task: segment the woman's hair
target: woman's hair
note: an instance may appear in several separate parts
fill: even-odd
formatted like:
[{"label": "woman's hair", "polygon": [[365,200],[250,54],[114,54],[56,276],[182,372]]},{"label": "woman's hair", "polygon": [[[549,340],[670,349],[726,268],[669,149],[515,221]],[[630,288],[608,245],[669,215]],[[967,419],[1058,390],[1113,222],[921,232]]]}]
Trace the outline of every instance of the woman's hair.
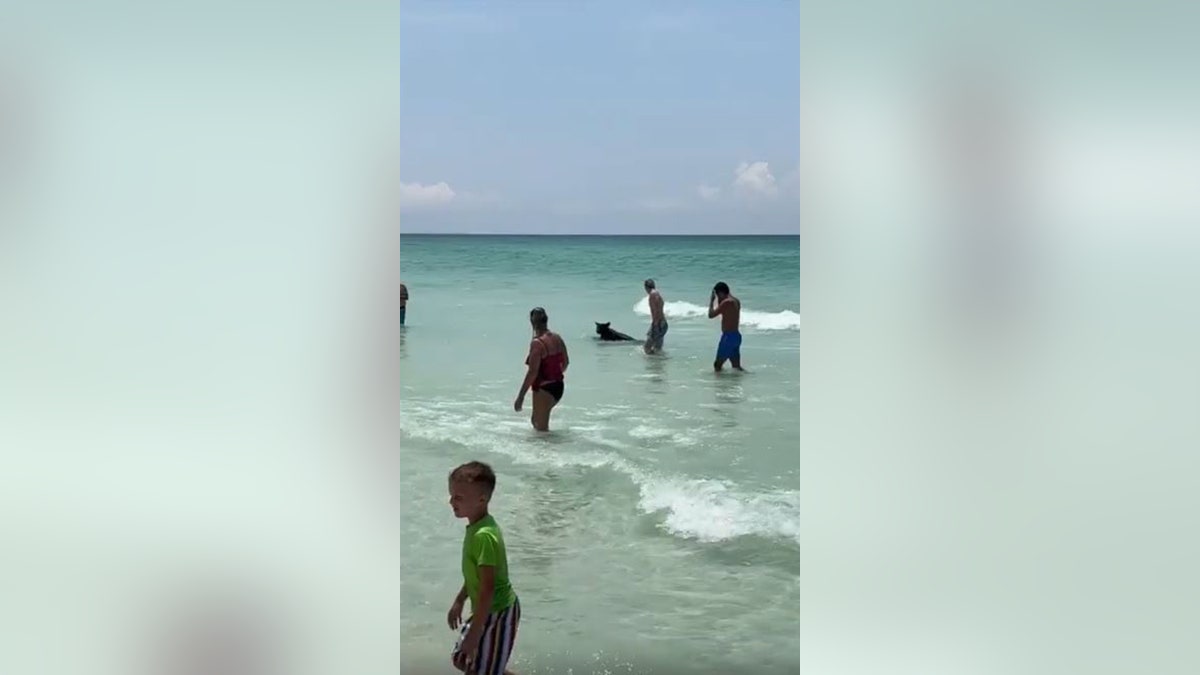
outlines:
[{"label": "woman's hair", "polygon": [[544,308],[540,307],[535,307],[530,312],[530,320],[535,326],[544,327],[548,326],[548,316]]}]

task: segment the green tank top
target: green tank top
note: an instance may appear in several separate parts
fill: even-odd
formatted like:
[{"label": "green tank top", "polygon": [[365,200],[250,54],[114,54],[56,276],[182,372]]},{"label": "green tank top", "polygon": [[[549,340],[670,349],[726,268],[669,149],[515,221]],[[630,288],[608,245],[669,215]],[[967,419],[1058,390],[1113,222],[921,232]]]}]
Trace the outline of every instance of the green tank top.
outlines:
[{"label": "green tank top", "polygon": [[495,587],[489,613],[497,612],[508,608],[514,604],[516,597],[509,580],[506,552],[502,532],[492,516],[488,515],[466,528],[462,552],[462,570],[465,586],[472,605],[472,613],[479,612],[479,589],[480,585],[478,568],[482,566],[490,566],[495,568]]}]

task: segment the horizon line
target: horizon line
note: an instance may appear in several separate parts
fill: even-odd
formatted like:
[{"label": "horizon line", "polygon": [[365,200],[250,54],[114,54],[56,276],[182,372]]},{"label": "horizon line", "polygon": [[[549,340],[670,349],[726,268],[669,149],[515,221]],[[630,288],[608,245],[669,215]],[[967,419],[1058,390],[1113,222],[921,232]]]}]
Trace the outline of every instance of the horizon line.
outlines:
[{"label": "horizon line", "polygon": [[419,236],[547,236],[570,237],[610,237],[614,236],[623,237],[796,237],[800,236],[798,232],[794,233],[563,233],[541,232],[407,232],[401,231],[400,235]]}]

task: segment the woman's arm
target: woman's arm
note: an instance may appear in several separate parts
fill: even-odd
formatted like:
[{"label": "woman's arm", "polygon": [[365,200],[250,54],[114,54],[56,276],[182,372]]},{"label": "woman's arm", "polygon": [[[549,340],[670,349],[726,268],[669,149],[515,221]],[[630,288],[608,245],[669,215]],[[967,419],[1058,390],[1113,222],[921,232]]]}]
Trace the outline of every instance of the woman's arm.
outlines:
[{"label": "woman's arm", "polygon": [[536,340],[531,343],[530,350],[526,360],[528,366],[527,372],[518,395],[518,400],[522,400],[535,382],[539,372],[542,359],[542,348],[539,341]]}]

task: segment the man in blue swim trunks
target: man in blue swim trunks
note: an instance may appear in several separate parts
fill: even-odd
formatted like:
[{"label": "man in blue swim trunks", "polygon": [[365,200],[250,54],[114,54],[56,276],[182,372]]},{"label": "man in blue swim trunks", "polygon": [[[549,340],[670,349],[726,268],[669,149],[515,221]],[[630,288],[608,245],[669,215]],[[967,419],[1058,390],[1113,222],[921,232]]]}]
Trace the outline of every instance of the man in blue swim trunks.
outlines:
[{"label": "man in blue swim trunks", "polygon": [[717,350],[714,366],[715,371],[721,371],[726,360],[730,361],[733,368],[739,371],[743,370],[740,360],[740,349],[742,337],[739,331],[740,317],[740,300],[731,295],[729,287],[725,282],[719,282],[714,286],[710,299],[708,314],[709,319],[721,316],[722,335]]}]

